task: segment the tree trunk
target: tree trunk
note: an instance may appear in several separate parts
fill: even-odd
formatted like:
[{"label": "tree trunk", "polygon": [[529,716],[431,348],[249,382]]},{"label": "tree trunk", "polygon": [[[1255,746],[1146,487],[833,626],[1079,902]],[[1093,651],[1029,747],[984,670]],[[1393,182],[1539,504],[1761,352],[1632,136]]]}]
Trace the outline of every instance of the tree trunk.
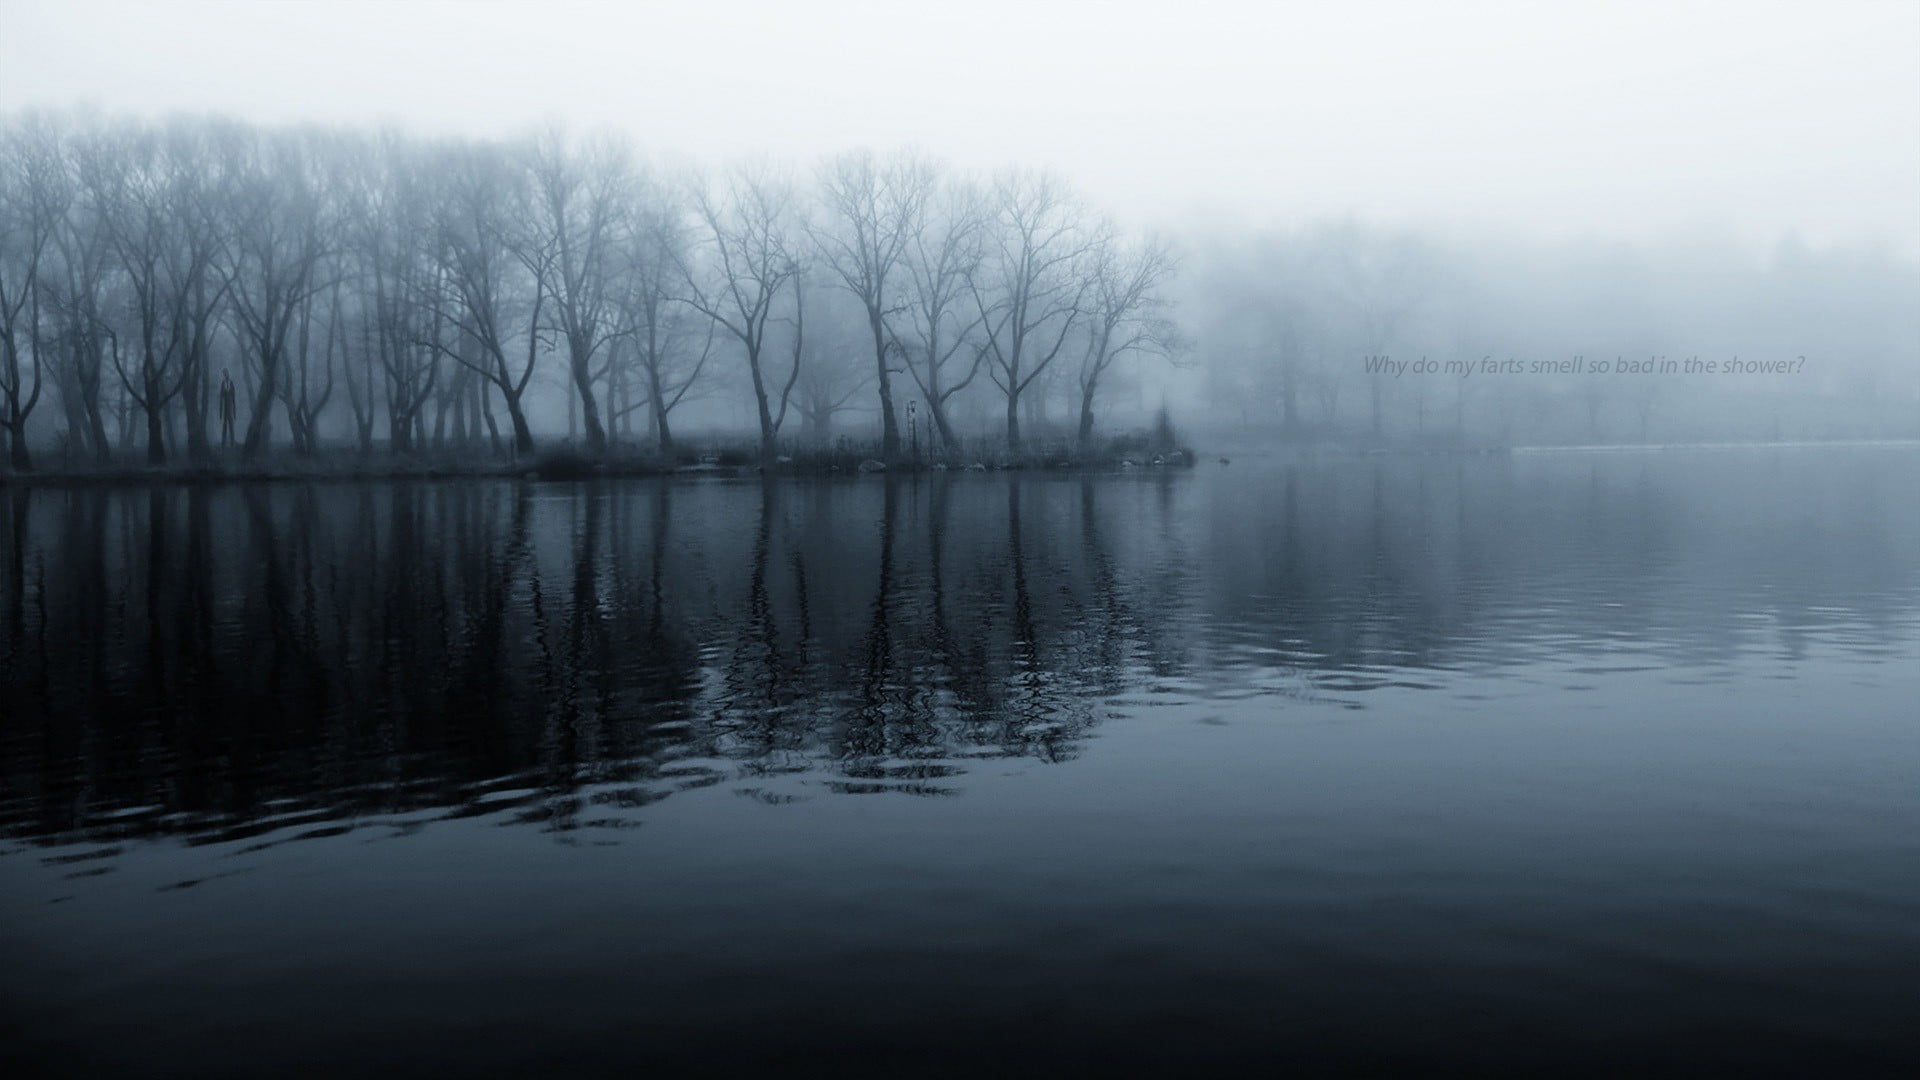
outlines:
[{"label": "tree trunk", "polygon": [[277,370],[276,358],[264,361],[261,383],[256,391],[247,430],[242,449],[243,456],[250,459],[256,457],[267,446],[271,439],[270,425]]},{"label": "tree trunk", "polygon": [[942,452],[951,452],[956,442],[946,411],[944,401],[936,395],[929,394],[927,402],[932,425],[937,432],[941,443]]},{"label": "tree trunk", "polygon": [[674,451],[673,441],[669,425],[666,409],[657,407],[654,416],[657,429],[657,444],[659,451],[663,456],[670,457]]},{"label": "tree trunk", "polygon": [[606,430],[601,421],[591,383],[589,361],[575,352],[571,366],[573,377],[577,391],[585,428],[586,446],[589,453],[599,455],[605,452],[607,445]]},{"label": "tree trunk", "polygon": [[533,439],[531,431],[517,395],[503,391],[502,396],[506,403],[514,433],[514,447],[516,456],[528,455],[533,451]]},{"label": "tree trunk", "polygon": [[878,388],[882,418],[882,459],[891,464],[899,457],[900,435],[894,408],[888,369],[886,363],[885,330],[879,310],[869,309],[869,319],[875,347]]},{"label": "tree trunk", "polygon": [[662,457],[670,457],[673,449],[666,404],[657,364],[648,367],[649,401],[650,416],[658,449]]},{"label": "tree trunk", "polygon": [[756,400],[761,434],[761,456],[763,465],[772,463],[776,455],[775,432],[773,419],[768,400],[757,349],[749,349],[749,363]]},{"label": "tree trunk", "polygon": [[204,357],[190,361],[192,367],[185,379],[185,384],[181,392],[183,399],[188,455],[193,462],[204,462],[212,456],[206,430],[205,367]]},{"label": "tree trunk", "polygon": [[83,405],[87,429],[96,458],[103,463],[112,459],[112,444],[106,432],[104,415],[99,402],[97,383],[83,397]]},{"label": "tree trunk", "polygon": [[164,417],[163,409],[155,403],[158,389],[150,379],[148,386],[148,405],[146,409],[147,445],[146,460],[151,465],[160,465],[166,461],[166,447],[163,421]]}]

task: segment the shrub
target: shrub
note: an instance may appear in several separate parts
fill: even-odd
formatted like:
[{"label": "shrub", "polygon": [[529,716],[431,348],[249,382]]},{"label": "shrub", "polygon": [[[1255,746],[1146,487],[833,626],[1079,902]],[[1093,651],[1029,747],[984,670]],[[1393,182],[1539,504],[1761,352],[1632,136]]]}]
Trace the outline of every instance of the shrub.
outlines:
[{"label": "shrub", "polygon": [[542,479],[553,480],[572,480],[589,478],[597,474],[601,467],[601,463],[570,442],[546,446],[536,451],[532,463],[532,471]]}]

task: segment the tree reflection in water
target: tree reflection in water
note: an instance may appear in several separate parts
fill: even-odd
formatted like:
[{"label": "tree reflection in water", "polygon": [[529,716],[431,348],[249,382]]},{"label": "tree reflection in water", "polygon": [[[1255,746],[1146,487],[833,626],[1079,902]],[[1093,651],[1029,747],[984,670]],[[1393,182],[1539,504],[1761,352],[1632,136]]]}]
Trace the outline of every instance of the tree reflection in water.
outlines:
[{"label": "tree reflection in water", "polygon": [[839,794],[954,795],[980,758],[1074,759],[1104,716],[1165,695],[1239,697],[1278,711],[1299,696],[1362,706],[1370,689],[1438,687],[1452,674],[1507,666],[1617,663],[1623,651],[1707,673],[1759,648],[1792,662],[1820,638],[1868,650],[1909,635],[1917,524],[1900,463],[1761,458],[1355,463],[1143,476],[898,476],[807,482],[420,483],[10,490],[0,502],[0,668],[7,700],[0,740],[0,830],[20,841],[62,844],[172,835],[188,842],[282,842],[373,823],[413,830],[439,816],[487,816],[556,832],[629,827],[674,792],[716,784],[773,803]]},{"label": "tree reflection in water", "polygon": [[[983,483],[956,513],[954,483],[894,478],[875,485],[429,485],[152,488],[149,492],[14,490],[7,501],[6,600],[0,656],[9,689],[3,822],[10,836],[61,842],[175,835],[197,844],[269,835],[278,841],[431,810],[569,830],[632,824],[632,811],[684,789],[726,782],[773,802],[812,792],[952,794],[970,759],[1015,755],[1062,761],[1090,731],[1120,655],[1152,642],[1130,632],[1111,567],[1085,581],[1055,572],[1060,549],[1022,536],[1022,484],[995,485],[1006,512],[982,518]],[[1103,561],[1092,481],[1081,492],[1087,558]],[[1049,562],[1045,588],[1031,581],[1036,556]]]}]

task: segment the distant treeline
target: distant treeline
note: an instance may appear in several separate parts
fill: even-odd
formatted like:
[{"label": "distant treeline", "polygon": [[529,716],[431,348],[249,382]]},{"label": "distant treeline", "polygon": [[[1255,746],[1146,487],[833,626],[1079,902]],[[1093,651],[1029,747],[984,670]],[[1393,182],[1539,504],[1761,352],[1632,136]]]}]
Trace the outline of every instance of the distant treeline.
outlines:
[{"label": "distant treeline", "polygon": [[1765,252],[1712,233],[1655,242],[1600,240],[1531,243],[1372,227],[1356,222],[1319,222],[1288,229],[1237,230],[1190,238],[1178,299],[1204,374],[1197,411],[1217,429],[1233,428],[1252,436],[1376,443],[1459,442],[1492,445],[1920,436],[1920,266],[1872,242],[1816,247],[1786,236]]},{"label": "distant treeline", "polygon": [[488,445],[521,455],[535,448],[534,398],[565,399],[569,434],[591,455],[624,440],[672,454],[676,408],[708,395],[750,401],[764,458],[796,439],[824,439],[837,412],[865,407],[879,415],[879,455],[899,456],[909,422],[928,446],[955,446],[955,410],[994,426],[1016,452],[1037,393],[1074,401],[1083,448],[1115,366],[1136,357],[1171,357],[1181,346],[1162,297],[1175,262],[1156,240],[1126,236],[1052,175],[1014,170],[977,181],[916,153],[844,153],[802,173],[764,164],[699,178],[648,168],[618,140],[574,140],[554,132],[514,142],[431,140],[313,130],[269,131],[217,119],[145,124],[28,114],[0,126],[0,413],[14,469],[31,468],[34,446],[57,446],[64,460],[206,460],[228,447],[249,459],[279,445],[306,455],[333,441],[403,454],[430,446]]}]

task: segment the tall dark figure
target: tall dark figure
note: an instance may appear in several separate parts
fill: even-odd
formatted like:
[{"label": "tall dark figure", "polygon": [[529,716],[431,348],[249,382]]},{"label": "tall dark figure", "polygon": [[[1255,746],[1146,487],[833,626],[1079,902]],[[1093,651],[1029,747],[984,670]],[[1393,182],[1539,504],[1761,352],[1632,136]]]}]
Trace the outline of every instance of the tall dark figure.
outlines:
[{"label": "tall dark figure", "polygon": [[223,372],[220,390],[220,408],[222,431],[222,448],[228,448],[233,445],[235,436],[234,430],[236,411],[236,398],[234,386],[229,372]]}]

